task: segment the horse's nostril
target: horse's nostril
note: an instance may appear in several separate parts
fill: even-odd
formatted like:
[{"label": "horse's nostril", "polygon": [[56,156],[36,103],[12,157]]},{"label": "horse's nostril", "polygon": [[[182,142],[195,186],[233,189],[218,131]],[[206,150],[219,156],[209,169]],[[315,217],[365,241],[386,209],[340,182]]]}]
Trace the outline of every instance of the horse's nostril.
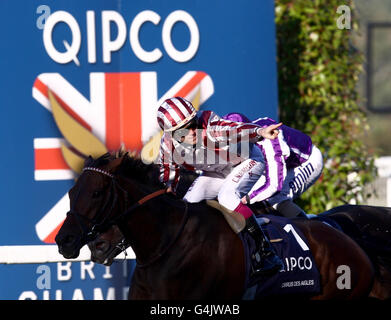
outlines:
[{"label": "horse's nostril", "polygon": [[58,235],[55,240],[58,245],[65,246],[69,246],[75,243],[76,239],[77,238],[73,235],[69,235],[61,236]]},{"label": "horse's nostril", "polygon": [[75,236],[71,235],[67,235],[64,240],[64,243],[69,245],[70,244],[74,243],[76,238]]}]

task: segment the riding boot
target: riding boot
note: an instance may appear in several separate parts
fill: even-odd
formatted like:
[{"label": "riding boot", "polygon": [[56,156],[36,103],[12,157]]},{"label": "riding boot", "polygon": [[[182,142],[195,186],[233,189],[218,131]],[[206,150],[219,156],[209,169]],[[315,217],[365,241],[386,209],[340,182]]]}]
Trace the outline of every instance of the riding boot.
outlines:
[{"label": "riding boot", "polygon": [[303,218],[308,218],[307,215],[302,208],[301,208],[297,205],[291,200],[287,199],[289,200],[285,200],[278,204],[276,208],[278,212],[282,215],[287,218],[294,218],[298,217]]},{"label": "riding boot", "polygon": [[255,241],[256,245],[256,249],[252,257],[253,262],[252,265],[252,270],[254,275],[262,274],[265,275],[271,275],[279,271],[283,266],[281,259],[277,255],[274,249],[270,243],[266,236],[258,224],[254,215],[252,215],[246,219],[246,229]]}]

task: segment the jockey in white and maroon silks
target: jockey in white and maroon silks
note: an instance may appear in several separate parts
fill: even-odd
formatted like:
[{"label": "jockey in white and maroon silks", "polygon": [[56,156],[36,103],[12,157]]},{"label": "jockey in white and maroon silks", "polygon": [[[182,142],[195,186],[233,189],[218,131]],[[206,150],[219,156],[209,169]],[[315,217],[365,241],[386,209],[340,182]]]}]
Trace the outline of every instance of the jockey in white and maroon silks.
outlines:
[{"label": "jockey in white and maroon silks", "polygon": [[258,224],[252,211],[241,199],[247,194],[262,175],[265,167],[265,160],[260,148],[254,144],[261,139],[275,139],[279,134],[278,129],[282,124],[274,124],[262,127],[256,124],[248,123],[241,123],[223,119],[211,111],[202,111],[197,113],[190,102],[180,97],[175,97],[164,101],[158,110],[157,115],[158,124],[164,131],[161,143],[158,161],[160,168],[160,179],[168,188],[168,192],[174,192],[180,177],[180,167],[203,172],[193,183],[183,198],[189,202],[199,202],[205,199],[213,199],[217,197],[220,204],[229,209],[240,213],[246,220],[246,229],[256,242],[256,251],[253,255],[253,273],[270,274],[276,272],[282,268],[282,262],[276,254],[269,241]]},{"label": "jockey in white and maroon silks", "polygon": [[[246,198],[241,200],[244,203],[253,203],[265,200],[283,215],[290,218],[298,216],[305,216],[305,213],[292,201],[298,197],[317,181],[322,172],[323,166],[323,158],[321,152],[313,143],[309,136],[298,130],[282,125],[277,139],[272,140],[266,139],[258,142],[257,146],[261,149],[265,159],[265,170],[263,176],[259,179],[248,193]],[[239,113],[230,113],[222,118],[238,122],[250,123],[251,121],[245,116]],[[264,127],[277,123],[269,118],[260,118],[251,122]]]}]

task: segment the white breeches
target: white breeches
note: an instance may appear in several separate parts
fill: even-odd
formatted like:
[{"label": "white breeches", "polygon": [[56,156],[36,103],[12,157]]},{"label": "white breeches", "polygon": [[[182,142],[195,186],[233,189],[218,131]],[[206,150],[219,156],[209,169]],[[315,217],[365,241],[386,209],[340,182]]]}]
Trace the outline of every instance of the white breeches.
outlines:
[{"label": "white breeches", "polygon": [[247,159],[235,167],[226,178],[214,177],[202,175],[197,178],[189,189],[183,199],[189,202],[199,202],[205,199],[213,199],[217,197],[220,204],[229,209],[233,210],[240,204],[241,198],[247,194],[255,183],[261,176],[264,170],[265,166],[263,161],[259,161],[252,159]]}]

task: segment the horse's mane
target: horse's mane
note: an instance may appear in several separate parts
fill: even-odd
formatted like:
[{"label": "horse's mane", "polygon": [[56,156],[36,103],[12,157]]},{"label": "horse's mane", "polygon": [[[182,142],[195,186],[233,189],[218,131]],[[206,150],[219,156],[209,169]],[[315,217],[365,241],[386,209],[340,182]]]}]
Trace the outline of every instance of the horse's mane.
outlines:
[{"label": "horse's mane", "polygon": [[145,185],[153,187],[163,187],[158,178],[159,176],[159,167],[155,164],[147,164],[143,162],[139,154],[134,152],[130,154],[126,151],[118,150],[120,151],[106,153],[99,157],[95,159],[89,156],[85,162],[85,166],[95,167],[103,169],[107,167],[111,162],[117,159],[123,158],[119,166],[115,167],[113,172],[117,175],[133,179]]},{"label": "horse's mane", "polygon": [[[85,162],[85,166],[98,168],[106,170],[112,162],[118,159],[123,158],[120,165],[113,169],[115,171],[108,170],[116,175],[117,175],[134,180],[152,189],[161,189],[165,188],[164,184],[159,181],[160,170],[158,165],[153,163],[149,164],[143,162],[139,153],[133,152],[130,153],[121,149],[115,152],[106,153],[95,159],[91,157],[88,157]],[[194,180],[199,175],[189,171],[181,171],[181,178],[176,190],[176,193],[179,198],[183,197]]]}]

